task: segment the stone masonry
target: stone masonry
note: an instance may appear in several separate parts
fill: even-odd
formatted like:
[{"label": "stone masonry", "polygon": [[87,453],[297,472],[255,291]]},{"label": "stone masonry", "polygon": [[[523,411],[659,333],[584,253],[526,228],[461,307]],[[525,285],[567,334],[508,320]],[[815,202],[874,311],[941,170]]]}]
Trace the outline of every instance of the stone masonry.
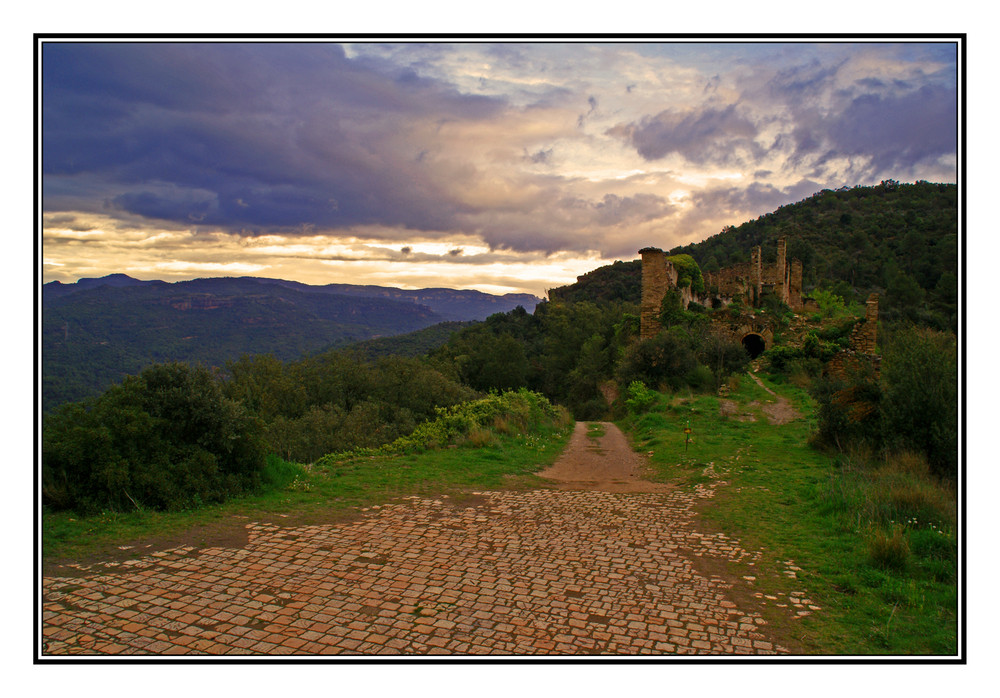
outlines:
[{"label": "stone masonry", "polygon": [[[250,541],[244,548],[173,549],[112,568],[99,564],[79,575],[43,578],[42,647],[43,655],[576,655],[785,654],[789,651],[776,643],[755,605],[732,600],[733,581],[701,572],[692,560],[706,556],[751,565],[761,554],[724,535],[701,533],[695,525],[697,501],[713,496],[712,486],[660,494],[538,490],[474,492],[475,502],[415,498],[366,510],[364,518],[348,523],[292,527],[255,523],[249,526]],[[798,618],[820,608],[793,600],[788,616]]]},{"label": "stone masonry", "polygon": [[[723,307],[738,299],[747,306],[755,307],[760,304],[766,291],[772,293],[794,310],[801,310],[803,306],[802,289],[802,264],[798,259],[787,260],[787,246],[785,237],[777,241],[777,258],[773,265],[762,264],[762,250],[760,246],[752,248],[750,261],[712,272],[703,272],[705,291],[700,295],[693,292],[690,287],[681,289],[683,307],[693,301],[709,307]],[[658,248],[648,247],[639,251],[642,261],[641,339],[653,338],[661,329],[658,319],[661,301],[668,290],[676,287],[678,274],[665,253]]]},{"label": "stone masonry", "polygon": [[866,302],[866,314],[864,319],[856,324],[849,337],[849,348],[836,354],[827,365],[825,370],[828,375],[845,379],[849,373],[856,372],[866,365],[872,367],[877,375],[880,368],[881,357],[877,355],[877,332],[879,295],[872,292]]}]

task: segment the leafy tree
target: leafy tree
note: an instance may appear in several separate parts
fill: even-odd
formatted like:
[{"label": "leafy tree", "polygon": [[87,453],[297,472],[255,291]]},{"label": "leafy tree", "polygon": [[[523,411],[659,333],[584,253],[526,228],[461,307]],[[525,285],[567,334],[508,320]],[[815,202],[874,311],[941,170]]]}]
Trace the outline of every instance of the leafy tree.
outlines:
[{"label": "leafy tree", "polygon": [[480,391],[517,389],[526,385],[528,366],[523,344],[510,335],[505,334],[478,345],[467,358],[462,371],[463,381],[472,388]]},{"label": "leafy tree", "polygon": [[618,369],[619,384],[627,386],[637,381],[649,386],[663,387],[676,390],[685,385],[687,376],[698,364],[697,358],[691,347],[690,338],[683,330],[669,330],[659,334],[655,337],[635,343],[627,349]]},{"label": "leafy tree", "polygon": [[917,320],[924,298],[925,293],[915,279],[904,272],[899,272],[890,283],[886,295],[886,309],[891,319],[901,318],[913,323]]},{"label": "leafy tree", "polygon": [[677,287],[684,288],[690,286],[695,293],[701,293],[705,290],[703,277],[700,267],[693,257],[689,254],[675,254],[667,257],[667,260],[672,263],[674,267],[678,272]]},{"label": "leafy tree", "polygon": [[43,421],[43,500],[48,506],[92,512],[104,509],[123,511],[139,508],[175,509],[223,499],[255,488],[265,462],[260,423],[240,404],[224,396],[218,378],[205,368],[176,364],[152,365],[138,376],[129,378],[89,403],[65,405]]},{"label": "leafy tree", "polygon": [[881,408],[887,446],[914,450],[925,454],[934,473],[940,476],[953,478],[957,477],[958,455],[958,380],[957,343],[954,335],[922,328],[910,328],[894,330],[884,339],[882,381],[884,392]]}]

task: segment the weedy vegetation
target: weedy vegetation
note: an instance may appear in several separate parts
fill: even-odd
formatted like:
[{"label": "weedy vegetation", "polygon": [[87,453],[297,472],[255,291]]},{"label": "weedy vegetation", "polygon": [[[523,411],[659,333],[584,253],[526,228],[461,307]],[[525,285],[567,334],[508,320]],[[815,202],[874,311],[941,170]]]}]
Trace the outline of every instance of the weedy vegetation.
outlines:
[{"label": "weedy vegetation", "polygon": [[[771,395],[747,375],[729,382],[727,396],[656,392],[642,386],[633,386],[629,411],[622,421],[639,451],[648,453],[657,480],[674,482],[685,488],[725,481],[699,511],[706,526],[737,538],[745,549],[762,553],[755,565],[731,563],[732,578],[755,577],[743,590],[775,628],[786,634],[796,651],[808,654],[899,655],[947,655],[957,653],[957,586],[958,562],[956,494],[953,483],[935,476],[924,455],[912,451],[876,453],[867,448],[833,455],[810,444],[817,430],[818,404],[808,392],[789,383],[763,379],[775,394]],[[763,595],[804,591],[820,610],[795,620]],[[765,408],[779,399],[787,399],[800,416],[783,425],[769,424]],[[693,430],[685,454],[685,427]]]}]

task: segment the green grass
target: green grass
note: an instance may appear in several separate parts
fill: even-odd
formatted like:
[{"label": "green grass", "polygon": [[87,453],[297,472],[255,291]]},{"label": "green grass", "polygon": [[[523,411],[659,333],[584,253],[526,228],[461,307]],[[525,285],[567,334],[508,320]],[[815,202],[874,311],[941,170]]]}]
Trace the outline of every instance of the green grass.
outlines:
[{"label": "green grass", "polygon": [[589,440],[596,442],[606,434],[606,428],[600,423],[591,422],[587,424],[587,429],[586,433]]},{"label": "green grass", "polygon": [[[703,505],[700,516],[707,526],[739,539],[746,550],[764,552],[754,567],[732,563],[730,571],[738,580],[744,575],[757,576],[757,590],[771,593],[804,590],[822,610],[794,622],[772,605],[760,610],[777,627],[781,625],[798,651],[813,654],[851,654],[949,655],[957,653],[956,543],[954,493],[934,483],[908,455],[883,463],[835,458],[808,445],[815,428],[814,405],[804,390],[764,380],[772,390],[789,400],[802,416],[784,425],[770,425],[761,409],[776,399],[745,375],[726,398],[736,403],[727,416],[720,415],[720,399],[715,396],[661,396],[648,413],[628,416],[622,423],[639,451],[650,452],[656,479],[689,487],[721,478],[727,482]],[[795,579],[786,575],[788,561],[800,568]],[[685,426],[693,430],[685,453]]]}]

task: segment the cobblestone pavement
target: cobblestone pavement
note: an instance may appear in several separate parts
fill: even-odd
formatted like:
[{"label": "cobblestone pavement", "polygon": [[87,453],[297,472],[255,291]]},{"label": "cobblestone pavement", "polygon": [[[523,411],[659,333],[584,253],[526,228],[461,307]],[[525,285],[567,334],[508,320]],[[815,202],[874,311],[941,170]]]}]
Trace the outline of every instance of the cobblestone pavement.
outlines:
[{"label": "cobblestone pavement", "polygon": [[693,554],[753,562],[755,556],[724,535],[701,535],[692,524],[694,503],[713,494],[710,486],[692,491],[629,493],[547,490],[481,492],[472,502],[415,498],[368,510],[359,521],[291,528],[252,523],[246,548],[175,549],[77,577],[48,577],[43,579],[43,654],[368,655],[782,654],[788,651],[769,640],[763,618],[726,598],[733,582],[697,573],[690,560]]}]

